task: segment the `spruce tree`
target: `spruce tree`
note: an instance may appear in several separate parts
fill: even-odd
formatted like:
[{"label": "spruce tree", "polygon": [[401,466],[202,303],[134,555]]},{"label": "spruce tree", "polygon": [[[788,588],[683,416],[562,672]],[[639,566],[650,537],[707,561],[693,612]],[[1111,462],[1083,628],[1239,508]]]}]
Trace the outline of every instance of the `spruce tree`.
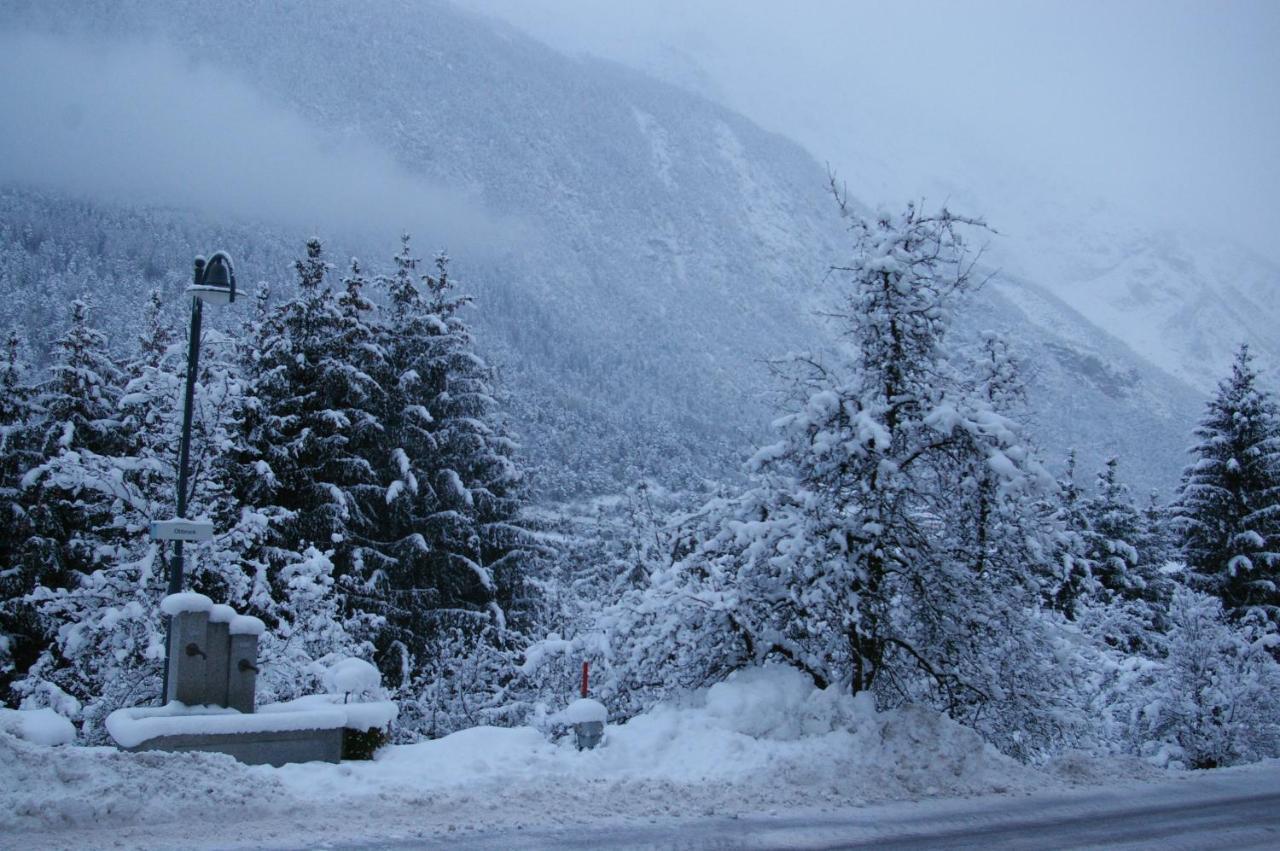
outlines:
[{"label": "spruce tree", "polygon": [[[373,518],[369,516],[368,490],[378,474],[368,454],[381,444],[383,433],[376,408],[379,378],[366,370],[368,333],[355,327],[372,307],[360,298],[344,305],[330,287],[322,243],[313,237],[306,245],[306,257],[297,261],[298,296],[272,309],[267,288],[259,288],[255,316],[249,324],[256,336],[245,350],[244,385],[236,402],[236,429],[225,471],[232,504],[239,507],[239,517],[227,517],[231,536],[239,541],[241,576],[253,578],[246,593],[254,611],[270,626],[263,654],[280,662],[275,683],[264,683],[275,697],[289,697],[304,687],[314,657],[367,653],[365,642],[376,620],[347,601],[347,591],[358,580]],[[300,635],[322,620],[324,637]]]},{"label": "spruce tree", "polygon": [[45,413],[39,441],[41,465],[30,470],[22,480],[24,504],[32,531],[23,545],[28,577],[49,587],[70,587],[77,575],[92,572],[109,558],[108,539],[113,538],[114,512],[111,497],[85,488],[80,465],[97,456],[127,453],[132,437],[123,426],[118,407],[123,375],[108,351],[105,335],[90,324],[88,304],[79,298],[72,303],[70,327],[55,344],[50,378],[40,386],[38,402]]},{"label": "spruce tree", "polygon": [[36,388],[31,385],[23,337],[15,329],[5,338],[0,364],[0,703],[8,700],[10,684],[15,674],[28,668],[38,655],[41,636],[34,611],[21,597],[32,588],[33,581],[29,575],[30,566],[22,562],[23,544],[31,534],[27,501],[23,496],[21,482],[26,472],[39,463],[39,435],[41,414],[36,398]]},{"label": "spruce tree", "polygon": [[276,568],[299,558],[308,546],[335,553],[335,562],[344,573],[350,566],[354,500],[349,489],[373,481],[371,466],[352,446],[377,425],[371,413],[361,406],[371,382],[349,366],[353,354],[344,346],[342,309],[325,279],[329,270],[319,239],[307,242],[307,257],[296,262],[299,295],[270,312],[259,330],[247,369],[249,386],[237,496],[242,503],[261,509],[271,516],[267,560]]},{"label": "spruce tree", "polygon": [[78,299],[72,303],[70,327],[55,343],[49,379],[40,385],[37,401],[44,412],[34,446],[36,463],[21,477],[19,503],[23,520],[17,566],[18,585],[10,604],[20,609],[22,620],[35,625],[37,655],[15,669],[10,698],[52,703],[72,693],[76,707],[89,693],[64,676],[74,663],[66,651],[65,619],[45,606],[50,599],[79,593],[103,570],[128,557],[133,533],[129,517],[131,487],[126,470],[111,459],[133,453],[137,439],[128,429],[119,411],[124,375],[108,351],[105,335],[90,323],[88,304]]},{"label": "spruce tree", "polygon": [[389,319],[380,331],[389,377],[384,419],[386,445],[377,462],[385,486],[378,538],[386,543],[376,585],[389,626],[381,640],[385,670],[400,672],[402,693],[413,702],[405,723],[429,734],[445,732],[459,721],[447,719],[450,709],[467,702],[441,685],[494,692],[494,680],[510,660],[502,654],[517,643],[525,592],[525,575],[532,557],[531,536],[521,521],[520,472],[513,459],[515,445],[508,436],[493,392],[494,372],[475,351],[472,335],[459,313],[471,300],[457,293],[443,254],[435,260],[435,274],[422,274],[406,235],[392,276],[385,280]]},{"label": "spruce tree", "polygon": [[90,323],[88,303],[80,298],[72,302],[69,329],[54,343],[54,361],[50,368],[51,377],[41,388],[41,403],[47,414],[47,426],[42,447],[45,457],[52,457],[62,450],[87,449],[101,454],[126,446],[129,437],[120,427],[117,404],[120,395],[122,374],[109,351],[105,334]]},{"label": "spruce tree", "polygon": [[348,590],[357,593],[368,584],[369,577],[387,566],[379,533],[379,516],[386,508],[385,491],[377,462],[386,452],[387,429],[384,421],[391,378],[376,305],[364,293],[369,284],[358,260],[352,259],[348,273],[343,279],[343,291],[337,300],[338,315],[334,333],[334,350],[342,357],[328,365],[332,382],[341,389],[338,400],[350,421],[345,449],[357,474],[349,476],[346,488],[351,517],[348,526],[350,537],[342,559]]},{"label": "spruce tree", "polygon": [[1169,562],[1180,558],[1170,527],[1171,520],[1169,507],[1162,504],[1158,492],[1153,489],[1148,495],[1147,505],[1142,511],[1142,528],[1136,543],[1141,563],[1148,565],[1157,575],[1162,576]]},{"label": "spruce tree", "polygon": [[1045,588],[1048,605],[1071,619],[1075,618],[1079,601],[1093,596],[1097,591],[1096,564],[1090,556],[1088,540],[1089,526],[1084,493],[1076,478],[1077,464],[1076,450],[1068,451],[1064,475],[1058,479],[1055,497],[1048,500],[1042,513],[1054,531],[1052,566]]},{"label": "spruce tree", "polygon": [[1175,509],[1176,525],[1181,533],[1185,560],[1198,583],[1221,599],[1226,612],[1236,619],[1255,612],[1273,623],[1280,623],[1280,415],[1273,397],[1260,386],[1247,345],[1240,346],[1229,376],[1222,380],[1194,434],[1198,442],[1189,449],[1195,460],[1186,468]]},{"label": "spruce tree", "polygon": [[1104,593],[1114,597],[1135,598],[1142,596],[1148,587],[1139,567],[1139,554],[1135,544],[1142,533],[1142,520],[1134,504],[1128,488],[1118,477],[1118,458],[1111,457],[1097,476],[1095,493],[1086,500],[1084,508],[1087,519],[1085,538],[1087,556],[1093,566],[1093,573]]}]

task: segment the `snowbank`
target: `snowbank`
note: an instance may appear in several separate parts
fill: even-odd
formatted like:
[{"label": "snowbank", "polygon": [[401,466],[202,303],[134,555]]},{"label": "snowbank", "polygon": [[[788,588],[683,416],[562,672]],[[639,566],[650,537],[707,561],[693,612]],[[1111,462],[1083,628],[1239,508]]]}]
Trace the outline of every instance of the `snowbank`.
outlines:
[{"label": "snowbank", "polygon": [[855,700],[835,690],[816,690],[807,678],[790,668],[773,666],[745,671],[676,705],[664,705],[610,729],[604,746],[579,753],[570,736],[554,742],[532,728],[477,727],[437,740],[383,749],[373,762],[332,766],[286,766],[276,772],[287,788],[299,795],[340,795],[403,800],[457,789],[493,786],[490,794],[512,795],[511,787],[533,786],[613,795],[612,803],[624,811],[637,804],[620,799],[624,794],[651,803],[655,795],[679,800],[671,805],[694,812],[752,812],[763,808],[914,798],[924,795],[971,794],[1054,784],[1053,779],[999,754],[972,731],[926,709],[876,713],[869,700]]},{"label": "snowbank", "polygon": [[[224,818],[251,818],[296,802],[270,773],[251,769],[222,754],[125,753],[109,747],[44,748],[0,732],[0,834],[14,841],[11,831],[57,828],[98,828],[150,822],[201,822]],[[45,844],[27,842],[20,847],[33,847]]]},{"label": "snowbank", "polygon": [[[84,842],[92,846],[96,824],[140,820],[214,819],[253,845],[251,820],[267,810],[284,809],[313,829],[356,838],[411,813],[416,825],[510,827],[550,822],[590,822],[826,810],[880,801],[1072,786],[1070,775],[1104,773],[1105,765],[1072,765],[1052,774],[1017,764],[986,745],[977,734],[931,711],[912,709],[877,714],[870,703],[833,690],[817,690],[803,675],[782,666],[743,671],[726,682],[612,727],[604,745],[579,753],[570,735],[554,741],[539,729],[476,727],[438,740],[381,749],[374,761],[249,768],[218,754],[123,753],[107,748],[42,749],[0,733],[0,765],[16,769],[0,771],[0,825],[35,831],[52,824],[86,828]],[[283,705],[307,712],[355,712],[346,722],[381,726],[388,716],[379,704],[342,704],[338,694]],[[266,708],[248,718],[267,719],[274,713]],[[173,719],[154,715],[147,721],[162,724]]]},{"label": "snowbank", "polygon": [[13,710],[0,707],[0,730],[37,745],[53,746],[71,743],[75,738],[75,728],[71,722],[50,708],[26,710]]}]

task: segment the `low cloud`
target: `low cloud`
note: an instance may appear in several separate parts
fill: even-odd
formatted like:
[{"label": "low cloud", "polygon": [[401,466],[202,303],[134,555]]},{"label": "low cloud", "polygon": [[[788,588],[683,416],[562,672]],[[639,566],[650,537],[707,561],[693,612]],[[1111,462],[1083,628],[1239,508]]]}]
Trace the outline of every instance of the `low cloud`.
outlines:
[{"label": "low cloud", "polygon": [[259,94],[245,82],[221,70],[192,61],[164,43],[143,42],[103,44],[34,34],[0,34],[0,181],[47,187],[111,202],[166,205],[291,226],[355,241],[375,238],[383,242],[403,229],[454,250],[478,253],[498,244],[510,245],[519,225],[488,214],[468,194],[413,174],[371,144],[337,140]]}]

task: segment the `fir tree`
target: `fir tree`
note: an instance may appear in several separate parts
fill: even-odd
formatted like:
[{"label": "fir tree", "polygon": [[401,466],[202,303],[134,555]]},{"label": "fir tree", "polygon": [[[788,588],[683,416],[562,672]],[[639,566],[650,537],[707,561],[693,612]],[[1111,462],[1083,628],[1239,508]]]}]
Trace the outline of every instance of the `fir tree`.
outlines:
[{"label": "fir tree", "polygon": [[1274,623],[1280,623],[1280,415],[1270,394],[1258,386],[1258,378],[1247,345],[1240,346],[1229,377],[1220,382],[1216,396],[1208,403],[1204,416],[1194,433],[1198,442],[1189,450],[1196,460],[1185,470],[1175,512],[1186,561],[1197,581],[1221,599],[1228,614],[1238,619],[1253,611]]},{"label": "fir tree", "polygon": [[89,323],[89,304],[80,299],[72,301],[70,327],[54,346],[54,361],[50,369],[51,379],[42,386],[41,404],[49,417],[42,447],[45,457],[53,457],[60,451],[84,448],[101,453],[126,446],[127,436],[120,427],[117,408],[122,375],[109,352],[105,335]]},{"label": "fir tree", "polygon": [[38,655],[16,668],[10,697],[32,696],[38,689],[60,695],[70,691],[55,684],[52,671],[66,671],[71,661],[59,650],[64,620],[43,607],[48,596],[77,593],[100,571],[128,557],[132,534],[129,508],[131,485],[126,476],[128,469],[112,463],[114,456],[127,456],[136,449],[136,436],[128,431],[118,409],[124,375],[108,352],[105,335],[90,324],[88,304],[78,299],[72,303],[70,327],[55,344],[51,377],[40,385],[37,401],[45,413],[35,444],[34,464],[20,479],[19,510],[23,520],[16,573],[18,581],[10,603],[23,621],[36,627]]},{"label": "fir tree", "polygon": [[1076,479],[1077,461],[1076,453],[1073,449],[1069,451],[1063,476],[1057,481],[1056,498],[1049,500],[1047,509],[1041,512],[1047,519],[1056,536],[1053,546],[1052,568],[1046,584],[1048,604],[1069,618],[1075,619],[1078,601],[1096,594],[1098,587],[1095,575],[1096,563],[1090,558],[1088,540],[1089,524],[1084,493]]},{"label": "fir tree", "polygon": [[266,560],[278,568],[311,545],[324,550],[334,548],[341,573],[350,570],[351,528],[359,523],[350,489],[373,481],[373,470],[352,445],[377,426],[373,415],[361,406],[373,381],[349,366],[353,353],[344,347],[342,310],[325,280],[329,268],[318,239],[308,241],[306,258],[296,262],[300,294],[271,312],[260,328],[247,370],[249,386],[237,495],[242,503],[261,509],[272,517]]},{"label": "fir tree", "polygon": [[122,374],[108,352],[105,335],[90,324],[88,305],[80,299],[73,302],[70,328],[56,343],[50,379],[41,385],[38,402],[45,413],[39,448],[42,463],[25,474],[21,483],[31,533],[22,546],[29,586],[70,587],[77,574],[87,574],[108,560],[115,515],[111,496],[86,489],[81,472],[88,459],[127,452],[132,438],[124,428],[118,412]]},{"label": "fir tree", "polygon": [[1171,519],[1169,508],[1161,503],[1158,491],[1152,490],[1148,495],[1147,505],[1142,512],[1142,528],[1136,543],[1140,562],[1150,566],[1153,571],[1162,575],[1169,562],[1177,560],[1180,556],[1170,528]]},{"label": "fir tree", "polygon": [[[364,281],[356,265],[343,298],[336,297],[327,281],[330,268],[319,239],[310,239],[304,257],[295,263],[299,291],[296,297],[272,309],[267,288],[260,286],[250,327],[255,333],[252,345],[242,350],[246,357],[244,385],[235,404],[237,431],[225,464],[231,505],[239,506],[239,515],[225,518],[239,546],[240,576],[252,581],[242,592],[271,628],[264,645],[264,659],[279,658],[282,671],[309,671],[315,655],[364,654],[378,618],[347,597],[362,581],[371,532],[376,532],[371,495],[378,476],[370,453],[381,452],[384,433],[379,417],[382,377],[375,366],[379,359],[365,317],[373,308],[359,293]],[[292,696],[306,681],[281,673],[271,687],[275,696]],[[323,620],[324,640],[299,634]]]},{"label": "fir tree", "polygon": [[[427,699],[414,712],[421,728],[441,732],[438,703],[433,703],[426,685],[449,672],[438,667],[459,652],[476,664],[515,642],[525,595],[525,577],[534,549],[520,517],[520,472],[513,459],[515,445],[507,435],[492,391],[493,371],[476,353],[470,330],[458,314],[471,299],[455,292],[445,256],[437,257],[434,275],[423,275],[405,235],[394,275],[386,281],[390,319],[381,332],[389,377],[384,419],[386,447],[377,462],[385,488],[377,538],[386,542],[376,584],[390,628],[383,636],[384,669],[400,673],[402,693]],[[502,666],[494,661],[479,666],[492,673]]]},{"label": "fir tree", "polygon": [[1095,493],[1085,503],[1084,510],[1087,516],[1087,529],[1085,533],[1086,552],[1092,566],[1094,576],[1105,593],[1125,598],[1138,598],[1147,591],[1147,583],[1139,570],[1139,553],[1135,546],[1142,532],[1142,520],[1133,502],[1127,486],[1118,479],[1118,458],[1112,457],[1106,463],[1104,469],[1097,474]]},{"label": "fir tree", "polygon": [[24,357],[24,340],[14,329],[6,338],[0,364],[0,702],[6,699],[11,681],[16,672],[25,670],[35,661],[42,636],[32,608],[21,599],[31,586],[30,567],[22,563],[23,544],[32,534],[27,502],[22,492],[21,481],[26,472],[40,462],[39,439],[41,413],[36,401],[36,388],[30,384],[29,370]]}]

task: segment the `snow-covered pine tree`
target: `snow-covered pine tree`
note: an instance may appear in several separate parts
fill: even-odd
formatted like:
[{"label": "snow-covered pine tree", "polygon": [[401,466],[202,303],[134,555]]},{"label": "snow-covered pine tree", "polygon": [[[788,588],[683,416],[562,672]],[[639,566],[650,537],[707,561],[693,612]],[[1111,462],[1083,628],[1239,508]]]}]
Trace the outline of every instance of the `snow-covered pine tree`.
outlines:
[{"label": "snow-covered pine tree", "polygon": [[1222,380],[1194,434],[1198,442],[1189,450],[1196,460],[1185,470],[1175,509],[1175,522],[1181,534],[1185,559],[1197,582],[1220,598],[1228,614],[1237,619],[1253,612],[1280,625],[1280,414],[1271,395],[1260,386],[1247,345],[1242,345],[1233,361],[1231,375]]},{"label": "snow-covered pine tree", "polygon": [[39,585],[54,588],[72,587],[77,576],[91,572],[110,558],[114,521],[112,499],[85,491],[77,472],[85,458],[127,453],[132,437],[123,429],[117,404],[122,390],[122,374],[108,351],[105,335],[90,324],[88,303],[79,299],[72,302],[70,327],[55,344],[50,378],[41,385],[37,401],[44,412],[42,432],[38,439],[41,464],[25,473],[22,482],[24,507],[31,531],[22,545],[27,590]]},{"label": "snow-covered pine tree", "polygon": [[36,402],[36,389],[31,383],[25,356],[25,342],[17,330],[11,330],[5,339],[0,364],[0,702],[9,700],[9,685],[15,673],[28,668],[38,655],[40,631],[33,610],[21,599],[29,588],[28,573],[22,562],[23,544],[31,534],[26,503],[21,490],[21,478],[40,461],[39,438],[41,412]]},{"label": "snow-covered pine tree", "polygon": [[1144,555],[1157,555],[1139,547],[1146,539],[1146,521],[1135,505],[1127,487],[1118,477],[1118,459],[1112,457],[1097,475],[1096,492],[1084,501],[1083,509],[1085,524],[1082,534],[1086,558],[1096,582],[1087,597],[1091,621],[1085,629],[1109,645],[1130,652],[1158,653],[1157,633],[1162,629],[1172,583],[1162,572],[1163,563],[1145,560]]},{"label": "snow-covered pine tree", "polygon": [[343,291],[337,300],[338,315],[335,330],[335,351],[341,354],[341,363],[331,364],[329,368],[339,373],[332,378],[344,388],[340,401],[351,423],[346,445],[349,456],[363,468],[345,487],[352,520],[348,524],[350,538],[340,561],[344,589],[353,594],[365,597],[371,578],[390,564],[380,533],[380,516],[386,509],[386,489],[377,462],[385,453],[387,432],[383,421],[388,407],[388,388],[393,381],[376,306],[365,293],[368,282],[358,260],[352,258],[348,274],[343,279]]},{"label": "snow-covered pine tree", "polygon": [[1148,495],[1147,505],[1142,511],[1142,528],[1136,543],[1140,562],[1151,566],[1157,574],[1164,575],[1164,571],[1170,562],[1180,559],[1181,555],[1174,540],[1170,526],[1171,519],[1169,508],[1161,503],[1158,491],[1152,490]]},{"label": "snow-covered pine tree", "polygon": [[125,447],[129,438],[120,427],[117,405],[121,389],[121,372],[110,353],[105,335],[90,323],[88,301],[77,299],[72,302],[69,329],[55,342],[49,380],[41,386],[41,402],[48,419],[43,445],[44,457],[53,457],[63,450],[87,449],[101,453]]},{"label": "snow-covered pine tree", "polygon": [[[303,621],[332,618],[324,639],[308,653],[361,655],[376,619],[338,602],[339,582],[353,575],[356,554],[373,521],[363,513],[359,492],[377,480],[368,452],[379,446],[382,433],[375,405],[377,379],[360,368],[370,355],[352,322],[366,308],[361,304],[341,305],[326,282],[329,267],[320,240],[313,238],[307,242],[305,258],[296,262],[299,295],[273,309],[267,306],[269,290],[260,287],[253,345],[246,349],[245,384],[238,401],[239,434],[229,448],[227,476],[239,517],[233,519],[232,534],[238,538],[243,575],[253,578],[249,602],[271,627],[264,641],[264,657],[270,657],[277,638],[282,650],[297,651],[301,639],[288,641]],[[283,697],[303,683],[283,679],[273,690]],[[304,668],[295,652],[289,663],[296,671]]]},{"label": "snow-covered pine tree", "polygon": [[360,523],[349,489],[375,481],[369,461],[358,453],[361,443],[376,442],[377,415],[363,407],[373,381],[352,367],[356,355],[345,347],[343,310],[325,280],[329,267],[318,238],[307,242],[307,257],[297,262],[299,295],[273,310],[261,326],[247,366],[248,396],[244,421],[245,437],[236,485],[238,501],[272,516],[265,560],[275,569],[299,557],[308,546],[332,552],[341,572],[350,570],[351,527]]},{"label": "snow-covered pine tree", "polygon": [[[125,423],[119,409],[124,375],[108,353],[105,335],[90,325],[86,302],[73,301],[70,328],[56,343],[50,378],[40,386],[39,402],[45,412],[38,464],[27,471],[21,480],[26,539],[21,543],[19,596],[12,602],[30,611],[39,627],[39,653],[28,666],[16,669],[10,697],[42,703],[61,703],[70,693],[75,709],[104,680],[93,675],[80,676],[76,670],[79,661],[99,662],[96,645],[77,644],[65,633],[68,620],[51,601],[76,596],[92,597],[96,606],[105,608],[118,601],[96,585],[103,572],[130,558],[137,527],[134,518],[138,466],[132,460],[138,440]],[[67,651],[84,652],[81,660]]]},{"label": "snow-covered pine tree", "polygon": [[405,726],[433,735],[466,720],[447,716],[468,701],[458,699],[457,689],[491,695],[498,690],[495,680],[510,663],[503,651],[517,643],[521,611],[526,608],[524,580],[534,549],[520,518],[520,476],[492,388],[493,371],[475,352],[470,331],[458,313],[471,299],[455,293],[445,257],[436,258],[436,275],[423,275],[405,235],[392,278],[383,281],[388,291],[389,320],[382,332],[391,377],[385,417],[385,448],[377,463],[386,486],[378,539],[386,542],[387,563],[377,578],[390,628],[382,638],[384,668],[399,679],[400,692],[409,699],[424,698],[405,714]]},{"label": "snow-covered pine tree", "polygon": [[1045,589],[1046,603],[1070,619],[1075,619],[1078,601],[1096,594],[1099,587],[1095,575],[1096,565],[1089,553],[1088,537],[1090,529],[1084,493],[1076,478],[1077,466],[1077,452],[1073,449],[1068,452],[1063,476],[1058,479],[1056,493],[1047,501],[1041,513],[1048,518],[1050,526],[1055,532],[1051,562],[1052,566]]},{"label": "snow-covered pine tree", "polygon": [[1085,537],[1088,558],[1093,566],[1093,574],[1104,592],[1115,597],[1133,599],[1145,596],[1148,584],[1142,573],[1136,544],[1142,532],[1143,522],[1127,487],[1118,477],[1119,458],[1111,457],[1097,476],[1095,493],[1085,500],[1084,510],[1088,519]]}]

